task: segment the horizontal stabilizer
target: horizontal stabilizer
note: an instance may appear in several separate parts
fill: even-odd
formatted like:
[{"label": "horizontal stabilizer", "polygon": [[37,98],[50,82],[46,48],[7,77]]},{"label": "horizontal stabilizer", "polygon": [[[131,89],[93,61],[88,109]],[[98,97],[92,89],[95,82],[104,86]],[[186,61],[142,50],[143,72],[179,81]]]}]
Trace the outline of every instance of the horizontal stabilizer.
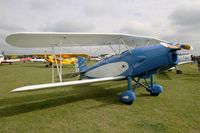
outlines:
[{"label": "horizontal stabilizer", "polygon": [[58,87],[65,86],[71,86],[85,84],[98,82],[109,81],[124,79],[126,78],[123,76],[119,76],[117,77],[109,77],[103,78],[93,79],[89,79],[76,81],[72,81],[57,83],[40,84],[36,85],[25,86],[23,87],[17,88],[11,91],[12,92],[28,91],[32,90],[36,90],[48,88]]}]

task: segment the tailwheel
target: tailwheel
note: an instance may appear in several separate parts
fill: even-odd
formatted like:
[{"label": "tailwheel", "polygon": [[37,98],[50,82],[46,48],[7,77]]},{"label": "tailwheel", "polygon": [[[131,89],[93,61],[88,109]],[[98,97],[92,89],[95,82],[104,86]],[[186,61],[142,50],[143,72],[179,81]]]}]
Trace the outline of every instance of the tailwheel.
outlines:
[{"label": "tailwheel", "polygon": [[128,90],[123,92],[119,95],[121,96],[119,97],[121,102],[127,104],[127,105],[131,105],[136,98],[135,93],[134,94],[133,90]]},{"label": "tailwheel", "polygon": [[177,70],[176,73],[178,74],[182,74],[182,71],[181,70]]},{"label": "tailwheel", "polygon": [[153,96],[157,96],[163,91],[163,87],[162,86],[158,84],[154,84],[152,89],[150,90],[150,94]]}]

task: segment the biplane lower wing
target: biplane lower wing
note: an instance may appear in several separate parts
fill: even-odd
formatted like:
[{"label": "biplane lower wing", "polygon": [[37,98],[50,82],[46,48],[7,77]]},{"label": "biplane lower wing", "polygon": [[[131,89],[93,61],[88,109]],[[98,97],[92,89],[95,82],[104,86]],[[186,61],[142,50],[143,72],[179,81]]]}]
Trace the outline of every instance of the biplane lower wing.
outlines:
[{"label": "biplane lower wing", "polygon": [[85,84],[99,82],[109,81],[118,80],[125,79],[125,77],[123,76],[118,76],[116,77],[109,77],[94,79],[88,79],[84,80],[72,81],[65,82],[55,83],[41,84],[35,85],[31,85],[18,88],[15,89],[10,92],[13,92],[27,91],[36,90],[48,88],[60,87],[65,86],[71,86]]},{"label": "biplane lower wing", "polygon": [[189,64],[190,63],[194,63],[194,61],[185,61],[183,62],[179,62],[178,65]]}]

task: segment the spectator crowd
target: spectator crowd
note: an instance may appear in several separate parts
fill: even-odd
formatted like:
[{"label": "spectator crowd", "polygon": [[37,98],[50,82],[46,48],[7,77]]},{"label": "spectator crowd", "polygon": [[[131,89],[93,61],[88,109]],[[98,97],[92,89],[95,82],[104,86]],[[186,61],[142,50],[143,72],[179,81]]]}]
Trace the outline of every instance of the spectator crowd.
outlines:
[{"label": "spectator crowd", "polygon": [[198,65],[198,69],[200,72],[200,56],[197,56],[191,55],[192,62],[193,60],[195,64],[196,62]]}]

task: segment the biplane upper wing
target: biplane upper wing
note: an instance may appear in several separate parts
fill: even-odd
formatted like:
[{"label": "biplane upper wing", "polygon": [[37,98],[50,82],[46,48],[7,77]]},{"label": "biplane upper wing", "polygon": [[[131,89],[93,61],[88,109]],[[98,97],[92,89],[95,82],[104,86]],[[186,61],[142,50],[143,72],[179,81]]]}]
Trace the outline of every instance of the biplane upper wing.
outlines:
[{"label": "biplane upper wing", "polygon": [[65,86],[71,86],[85,84],[99,82],[111,81],[116,80],[121,80],[126,78],[123,76],[118,76],[116,77],[108,77],[102,78],[92,79],[88,79],[75,81],[71,81],[56,83],[41,84],[35,85],[31,85],[18,88],[15,89],[10,92],[13,92],[25,91],[36,90],[48,88],[60,87]]},{"label": "biplane upper wing", "polygon": [[66,46],[64,47],[71,46],[69,47],[78,46],[98,46],[112,44],[122,44],[122,41],[119,40],[123,40],[126,45],[133,46],[137,46],[151,44],[157,44],[161,42],[166,42],[164,41],[156,38],[143,36],[133,35],[113,33],[78,33],[58,32],[23,32],[21,33],[17,33],[9,35],[6,39],[7,43],[19,47],[29,48],[34,47],[51,47],[56,45],[54,44],[60,44],[58,43],[62,42],[62,46]]}]

